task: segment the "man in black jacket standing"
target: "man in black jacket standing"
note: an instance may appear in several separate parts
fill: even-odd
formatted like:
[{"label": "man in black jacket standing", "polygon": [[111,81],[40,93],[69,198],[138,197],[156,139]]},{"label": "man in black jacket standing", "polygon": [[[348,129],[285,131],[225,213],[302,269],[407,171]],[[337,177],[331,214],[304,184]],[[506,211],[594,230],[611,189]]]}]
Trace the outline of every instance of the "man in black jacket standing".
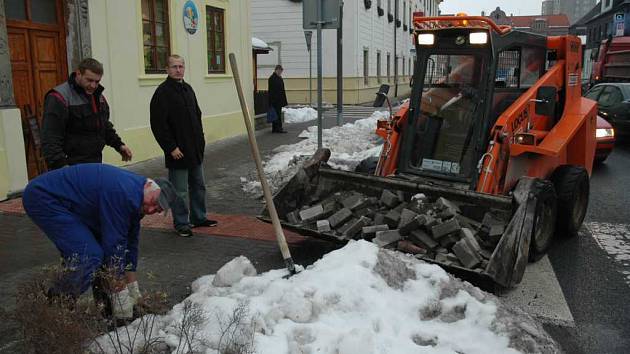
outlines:
[{"label": "man in black jacket standing", "polygon": [[49,91],[45,97],[42,130],[42,152],[49,169],[55,169],[70,165],[82,163],[102,163],[102,151],[105,145],[109,145],[119,152],[123,161],[130,161],[132,157],[132,152],[121,140],[109,119],[109,107],[103,93],[104,88],[100,84],[103,73],[103,65],[93,58],[86,58],[80,62],[77,70],[69,77],[68,81]]},{"label": "man in black jacket standing", "polygon": [[156,89],[150,104],[150,116],[151,128],[155,138],[165,154],[165,165],[169,172],[169,179],[175,188],[179,196],[184,200],[189,199],[189,208],[172,208],[174,227],[179,235],[185,237],[193,236],[191,227],[202,227],[217,226],[217,221],[206,219],[206,211],[205,200],[206,190],[203,172],[203,164],[205,141],[201,118],[201,112],[194,92],[191,86],[184,81],[185,65],[184,59],[178,55],[170,55],[167,61],[167,79]]},{"label": "man in black jacket standing", "polygon": [[288,132],[282,128],[282,108],[288,105],[284,84],[282,77],[281,77],[283,70],[282,65],[276,65],[274,72],[268,79],[268,88],[269,106],[275,110],[277,114],[277,119],[272,122],[272,133],[286,133]]}]

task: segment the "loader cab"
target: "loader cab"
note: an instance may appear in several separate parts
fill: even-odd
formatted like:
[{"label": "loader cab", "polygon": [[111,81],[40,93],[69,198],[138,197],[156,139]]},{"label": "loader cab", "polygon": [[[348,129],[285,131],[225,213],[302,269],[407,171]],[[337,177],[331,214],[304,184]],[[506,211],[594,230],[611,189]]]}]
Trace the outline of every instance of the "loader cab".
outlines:
[{"label": "loader cab", "polygon": [[474,189],[478,175],[477,164],[482,154],[487,150],[490,130],[496,120],[527,88],[532,86],[544,72],[546,43],[543,36],[514,31],[500,35],[488,29],[472,28],[449,28],[432,31],[420,31],[415,35],[417,64],[415,69],[408,124],[403,132],[398,169],[399,173],[416,175],[450,181],[461,184],[465,188]]}]

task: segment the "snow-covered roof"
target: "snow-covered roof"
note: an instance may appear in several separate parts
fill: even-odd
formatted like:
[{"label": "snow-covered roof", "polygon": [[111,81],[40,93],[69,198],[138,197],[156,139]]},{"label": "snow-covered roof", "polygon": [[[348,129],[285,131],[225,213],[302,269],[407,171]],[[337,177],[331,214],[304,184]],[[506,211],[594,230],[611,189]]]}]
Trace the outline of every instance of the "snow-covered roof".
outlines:
[{"label": "snow-covered roof", "polygon": [[252,47],[255,51],[256,49],[261,50],[272,50],[268,45],[267,43],[262,40],[255,37],[252,37]]}]

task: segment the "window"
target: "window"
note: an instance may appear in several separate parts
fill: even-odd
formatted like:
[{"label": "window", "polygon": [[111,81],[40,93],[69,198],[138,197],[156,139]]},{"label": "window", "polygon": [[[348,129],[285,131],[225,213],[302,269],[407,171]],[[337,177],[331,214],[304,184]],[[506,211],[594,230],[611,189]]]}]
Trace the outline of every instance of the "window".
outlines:
[{"label": "window", "polygon": [[540,77],[544,66],[545,54],[544,50],[539,48],[523,47],[521,50],[520,81],[520,88],[528,88],[534,85]]},{"label": "window", "polygon": [[597,100],[598,97],[603,88],[603,86],[595,86],[595,87],[588,91],[588,92],[585,96],[585,97],[593,100]]},{"label": "window", "polygon": [[207,41],[208,73],[225,73],[225,39],[224,16],[224,10],[222,9],[209,6],[206,6]]},{"label": "window", "polygon": [[606,107],[610,107],[620,103],[623,99],[623,96],[618,88],[613,86],[606,86],[603,91],[598,101],[601,106]]},{"label": "window", "polygon": [[169,25],[168,0],[142,0],[142,14],[143,36],[145,73],[166,73],[167,59],[170,52]]},{"label": "window", "polygon": [[391,80],[390,59],[390,55],[391,54],[387,53],[386,64],[386,69],[387,81],[390,82]]},{"label": "window", "polygon": [[368,49],[364,49],[363,54],[363,68],[364,84],[367,85],[369,84],[369,54]]},{"label": "window", "polygon": [[391,7],[391,0],[387,0],[387,8],[388,14],[392,14]]},{"label": "window", "polygon": [[43,24],[56,24],[58,19],[57,17],[56,0],[6,0],[4,3],[6,19],[10,20],[27,21]]},{"label": "window", "polygon": [[379,84],[382,82],[381,75],[381,51],[377,52],[377,62],[376,60],[377,66],[377,80]]}]

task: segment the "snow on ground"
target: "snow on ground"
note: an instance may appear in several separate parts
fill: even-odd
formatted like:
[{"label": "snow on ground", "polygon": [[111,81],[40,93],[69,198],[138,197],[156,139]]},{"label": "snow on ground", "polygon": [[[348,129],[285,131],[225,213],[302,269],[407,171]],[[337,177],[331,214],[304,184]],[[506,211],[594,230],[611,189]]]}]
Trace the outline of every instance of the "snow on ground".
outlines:
[{"label": "snow on ground", "polygon": [[[328,163],[334,168],[345,170],[353,170],[363,159],[373,156],[378,156],[382,147],[382,140],[375,134],[377,121],[388,118],[388,112],[382,111],[375,111],[370,117],[328,129],[324,129],[322,135],[322,145],[331,150],[331,157]],[[288,182],[294,175],[303,162],[311,156],[317,149],[317,126],[311,126],[299,135],[303,140],[295,144],[283,145],[275,148],[271,157],[263,162],[265,173],[273,193]],[[241,177],[242,189],[247,192],[262,195],[260,183],[253,173],[249,178]]]},{"label": "snow on ground", "polygon": [[[371,242],[353,241],[343,248],[332,252],[292,277],[285,280],[286,270],[274,270],[258,275],[249,260],[242,256],[234,259],[213,275],[202,276],[193,283],[191,295],[165,315],[155,317],[154,339],[164,340],[170,352],[225,353],[230,343],[242,350],[237,353],[281,354],[285,353],[358,354],[383,353],[393,354],[400,353],[559,353],[557,346],[541,327],[522,311],[508,308],[495,297],[449,275],[438,266],[429,264],[398,252],[380,249]],[[107,341],[115,335],[101,337],[99,343],[107,350],[113,350]],[[200,321],[191,321],[191,307],[202,314]],[[127,329],[141,325],[143,319],[137,319]],[[185,322],[195,323],[185,331],[180,330]],[[126,340],[124,329],[119,329],[122,341]],[[138,348],[144,339],[136,339]]]},{"label": "snow on ground", "polygon": [[284,115],[284,123],[291,124],[296,123],[300,123],[310,121],[317,119],[317,111],[311,107],[305,107],[291,108],[283,107],[282,111]]}]

